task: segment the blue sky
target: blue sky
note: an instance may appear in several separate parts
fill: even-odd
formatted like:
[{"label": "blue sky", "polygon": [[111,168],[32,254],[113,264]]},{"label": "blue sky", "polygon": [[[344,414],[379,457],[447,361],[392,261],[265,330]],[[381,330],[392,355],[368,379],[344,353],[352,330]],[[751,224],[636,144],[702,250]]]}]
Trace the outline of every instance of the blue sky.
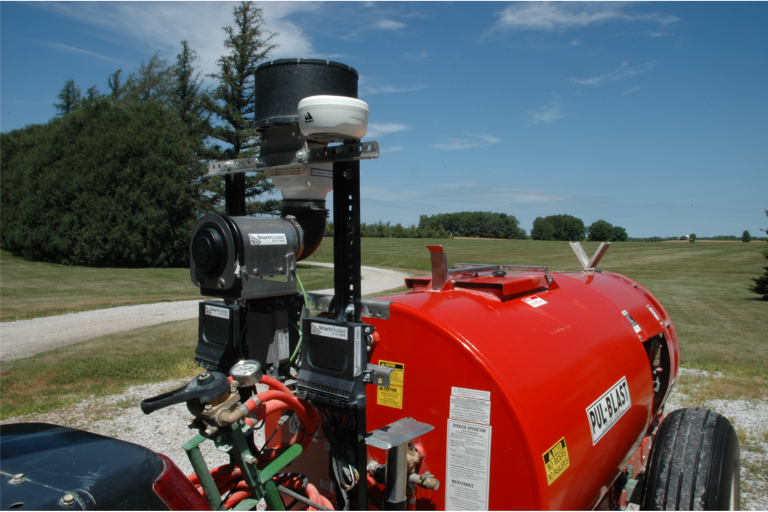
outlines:
[{"label": "blue sky", "polygon": [[[768,224],[764,211],[768,201],[768,3],[621,3],[263,2],[267,29],[279,33],[273,58],[309,57],[333,59],[353,66],[360,72],[360,97],[371,105],[368,140],[379,140],[383,151],[379,159],[362,163],[362,220],[418,223],[419,215],[463,211],[496,211],[515,215],[527,231],[536,217],[567,212],[589,223],[601,219],[626,228],[630,236],[739,235],[746,229],[758,236]],[[224,53],[222,27],[232,23],[232,2],[91,2],[41,3],[4,2],[0,3],[0,128],[3,132],[48,120],[56,114],[52,105],[65,80],[74,79],[83,91],[94,84],[104,92],[108,75],[120,67],[128,74],[157,51],[172,62],[185,38],[198,53],[203,72],[214,72],[216,59]]]}]

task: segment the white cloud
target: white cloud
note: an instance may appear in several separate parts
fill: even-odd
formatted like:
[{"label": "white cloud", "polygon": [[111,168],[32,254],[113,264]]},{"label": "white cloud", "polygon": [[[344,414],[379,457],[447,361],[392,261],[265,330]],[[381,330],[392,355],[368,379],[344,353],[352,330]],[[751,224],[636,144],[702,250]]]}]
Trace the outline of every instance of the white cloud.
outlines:
[{"label": "white cloud", "polygon": [[386,30],[398,30],[406,27],[406,23],[399,22],[392,20],[386,19],[382,19],[374,23],[374,28]]},{"label": "white cloud", "polygon": [[549,106],[545,106],[538,109],[529,111],[528,113],[530,117],[528,121],[538,124],[552,122],[564,116],[562,112],[559,104],[552,104]]},{"label": "white cloud", "polygon": [[585,79],[570,78],[569,81],[582,85],[592,85],[597,86],[609,81],[619,81],[652,70],[654,66],[653,61],[636,67],[629,67],[628,63],[624,62],[619,68],[611,72],[605,73],[601,75]]},{"label": "white cloud", "polygon": [[499,17],[493,29],[519,29],[546,30],[565,29],[575,27],[585,27],[613,21],[649,21],[664,24],[672,23],[680,19],[673,16],[667,16],[657,13],[653,13],[634,15],[621,12],[622,4],[602,2],[563,2],[527,2],[520,4],[510,5],[496,15]]},{"label": "white cloud", "polygon": [[387,148],[382,148],[381,151],[382,152],[386,153],[391,152],[397,152],[403,150],[403,148],[401,145],[398,145]]},{"label": "white cloud", "polygon": [[622,96],[626,96],[640,90],[640,87],[638,86],[628,89],[626,89],[622,94]]},{"label": "white cloud", "polygon": [[393,123],[370,123],[368,127],[366,138],[373,138],[385,135],[391,133],[395,133],[401,131],[409,130],[411,128],[408,126],[403,124]]},{"label": "white cloud", "polygon": [[37,41],[41,44],[58,49],[68,52],[73,53],[77,53],[88,56],[112,62],[123,65],[128,64],[123,61],[110,57],[101,54],[55,42],[41,41]]},{"label": "white cloud", "polygon": [[451,139],[450,141],[443,143],[439,143],[431,145],[432,148],[440,150],[460,150],[478,147],[485,147],[499,142],[502,140],[491,135],[481,134],[473,134],[465,132],[470,138]]},{"label": "white cloud", "polygon": [[[39,6],[103,29],[112,39],[145,52],[147,59],[159,50],[162,57],[173,63],[180,48],[180,41],[189,40],[190,47],[198,53],[200,66],[205,74],[217,71],[216,60],[226,52],[223,43],[225,35],[221,27],[234,25],[232,10],[236,2],[46,2]],[[279,45],[268,58],[299,57],[325,57],[315,53],[311,40],[301,29],[288,19],[291,14],[301,11],[313,11],[320,8],[320,4],[312,2],[266,2],[258,4],[262,9],[266,28],[273,33],[279,33],[272,42]]]},{"label": "white cloud", "polygon": [[419,53],[415,54],[410,53],[406,52],[405,55],[409,58],[417,61],[421,61],[425,59],[429,56],[429,52],[425,50]]},{"label": "white cloud", "polygon": [[364,86],[361,91],[361,95],[372,95],[386,93],[395,93],[415,91],[427,87],[422,85],[401,87],[385,85],[386,86]]}]

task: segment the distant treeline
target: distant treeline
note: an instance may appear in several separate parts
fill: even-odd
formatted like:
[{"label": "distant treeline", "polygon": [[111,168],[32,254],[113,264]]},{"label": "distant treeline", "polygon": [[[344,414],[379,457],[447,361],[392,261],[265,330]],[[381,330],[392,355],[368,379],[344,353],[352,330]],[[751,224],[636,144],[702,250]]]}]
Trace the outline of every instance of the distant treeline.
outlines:
[{"label": "distant treeline", "polygon": [[579,241],[586,239],[593,241],[626,241],[628,237],[626,230],[622,227],[613,225],[604,220],[599,220],[586,227],[581,219],[565,214],[538,217],[534,220],[531,232],[531,238],[538,240]]},{"label": "distant treeline", "polygon": [[[519,226],[519,222],[515,217],[504,213],[484,212],[460,212],[451,214],[421,215],[418,225],[403,226],[399,223],[393,225],[389,222],[361,223],[361,236],[365,237],[388,238],[441,238],[464,237],[511,239],[526,239],[526,231]],[[333,236],[333,222],[328,222],[326,229],[326,236]]]}]

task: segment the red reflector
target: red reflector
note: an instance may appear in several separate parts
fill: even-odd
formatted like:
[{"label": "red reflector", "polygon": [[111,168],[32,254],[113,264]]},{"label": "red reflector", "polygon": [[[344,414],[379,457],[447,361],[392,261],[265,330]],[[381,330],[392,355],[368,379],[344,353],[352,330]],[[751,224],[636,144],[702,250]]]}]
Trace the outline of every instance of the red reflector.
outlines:
[{"label": "red reflector", "polygon": [[153,490],[171,510],[211,510],[211,507],[194,486],[175,464],[171,459],[164,455],[158,454],[164,465],[164,469],[153,484]]}]

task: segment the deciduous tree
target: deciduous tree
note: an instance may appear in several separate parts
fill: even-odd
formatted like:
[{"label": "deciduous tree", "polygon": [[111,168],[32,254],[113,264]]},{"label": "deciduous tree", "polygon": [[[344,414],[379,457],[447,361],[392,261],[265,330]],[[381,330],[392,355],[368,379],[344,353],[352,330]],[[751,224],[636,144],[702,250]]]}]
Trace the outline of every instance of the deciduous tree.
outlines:
[{"label": "deciduous tree", "polygon": [[614,226],[604,220],[599,220],[592,223],[588,228],[588,237],[590,241],[597,241],[606,242],[614,240]]}]

